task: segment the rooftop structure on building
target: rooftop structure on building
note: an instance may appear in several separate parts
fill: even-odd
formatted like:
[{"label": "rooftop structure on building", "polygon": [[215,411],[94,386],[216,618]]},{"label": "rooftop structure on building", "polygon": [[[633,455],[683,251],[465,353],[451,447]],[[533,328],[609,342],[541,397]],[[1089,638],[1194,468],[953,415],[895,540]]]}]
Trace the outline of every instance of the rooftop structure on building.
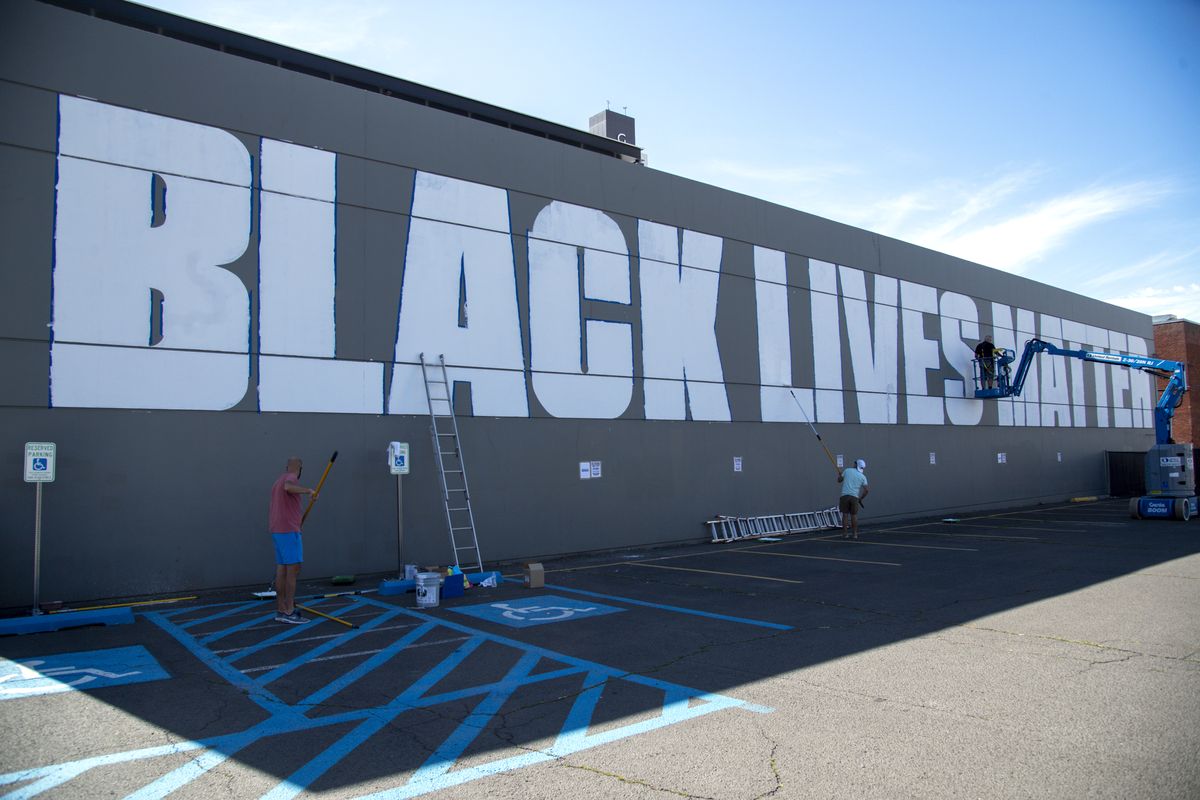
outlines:
[{"label": "rooftop structure on building", "polygon": [[556,142],[636,163],[642,163],[642,152],[633,143],[631,117],[628,138],[587,132],[444,91],[251,36],[122,0],[42,0],[48,4],[229,54],[436,109]]}]

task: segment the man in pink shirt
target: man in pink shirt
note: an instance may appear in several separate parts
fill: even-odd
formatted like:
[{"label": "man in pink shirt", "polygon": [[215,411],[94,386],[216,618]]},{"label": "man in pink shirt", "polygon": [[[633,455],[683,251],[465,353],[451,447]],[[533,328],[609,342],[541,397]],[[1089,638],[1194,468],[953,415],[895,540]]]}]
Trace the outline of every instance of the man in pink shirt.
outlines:
[{"label": "man in pink shirt", "polygon": [[291,624],[301,624],[311,621],[295,611],[294,600],[296,584],[303,559],[301,529],[303,516],[300,495],[309,494],[314,501],[317,496],[315,490],[301,486],[298,482],[302,469],[302,459],[292,456],[287,462],[285,471],[275,482],[271,490],[269,513],[269,527],[275,546],[277,565],[275,582],[277,601],[276,621]]}]

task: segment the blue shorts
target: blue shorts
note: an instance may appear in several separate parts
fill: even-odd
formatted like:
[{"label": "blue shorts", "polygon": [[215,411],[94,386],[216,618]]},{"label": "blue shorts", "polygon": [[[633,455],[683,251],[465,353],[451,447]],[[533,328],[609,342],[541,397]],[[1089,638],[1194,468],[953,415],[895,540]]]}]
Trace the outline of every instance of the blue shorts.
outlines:
[{"label": "blue shorts", "polygon": [[300,564],[303,560],[303,549],[301,535],[298,531],[288,533],[272,533],[276,555],[277,564],[282,565]]}]

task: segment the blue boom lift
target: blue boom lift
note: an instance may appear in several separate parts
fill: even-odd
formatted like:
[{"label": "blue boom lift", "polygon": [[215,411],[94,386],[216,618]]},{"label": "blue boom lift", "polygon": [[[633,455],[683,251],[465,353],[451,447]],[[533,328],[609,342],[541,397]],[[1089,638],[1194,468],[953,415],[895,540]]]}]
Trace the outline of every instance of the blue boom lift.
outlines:
[{"label": "blue boom lift", "polygon": [[993,358],[975,358],[975,398],[987,399],[1020,396],[1035,355],[1043,353],[1137,369],[1167,380],[1167,384],[1154,409],[1155,444],[1146,455],[1145,473],[1147,496],[1131,499],[1130,513],[1133,518],[1170,518],[1186,520],[1197,513],[1193,445],[1174,443],[1171,437],[1172,418],[1188,388],[1184,363],[1136,355],[1065,349],[1036,338],[1027,342],[1014,374],[1011,366],[1015,358],[1015,351],[996,347]]}]

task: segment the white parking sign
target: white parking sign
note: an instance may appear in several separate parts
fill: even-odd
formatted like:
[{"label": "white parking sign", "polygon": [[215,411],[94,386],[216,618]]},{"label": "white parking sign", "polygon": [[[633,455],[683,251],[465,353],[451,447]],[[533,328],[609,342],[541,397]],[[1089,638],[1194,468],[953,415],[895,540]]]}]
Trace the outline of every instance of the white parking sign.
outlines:
[{"label": "white parking sign", "polygon": [[388,450],[388,458],[390,473],[394,475],[406,475],[410,473],[409,462],[409,444],[401,442],[390,442]]},{"label": "white parking sign", "polygon": [[53,482],[55,478],[55,465],[56,447],[55,443],[45,442],[29,442],[25,444],[24,478],[25,482]]}]

